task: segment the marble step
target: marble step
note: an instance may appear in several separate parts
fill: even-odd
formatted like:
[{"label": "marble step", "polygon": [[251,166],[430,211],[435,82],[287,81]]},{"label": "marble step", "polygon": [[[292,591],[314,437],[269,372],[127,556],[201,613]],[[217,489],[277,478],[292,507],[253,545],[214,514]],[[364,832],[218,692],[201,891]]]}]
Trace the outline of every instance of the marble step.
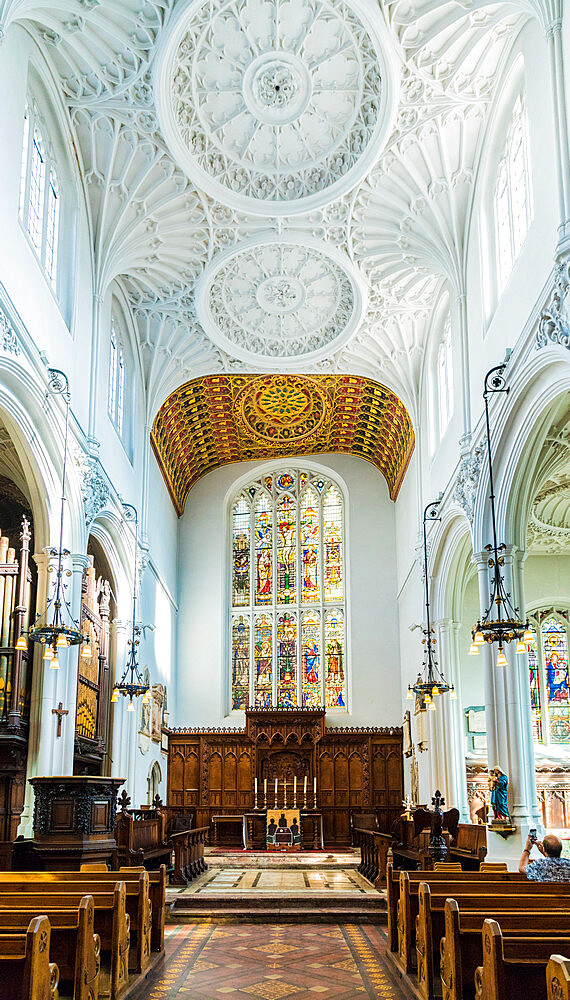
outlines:
[{"label": "marble step", "polygon": [[331,892],[294,894],[249,892],[238,894],[203,893],[179,896],[171,905],[168,920],[173,923],[208,919],[212,920],[229,919],[262,922],[346,922],[386,924],[386,901],[384,895],[379,893],[353,894],[349,893],[337,894]]}]

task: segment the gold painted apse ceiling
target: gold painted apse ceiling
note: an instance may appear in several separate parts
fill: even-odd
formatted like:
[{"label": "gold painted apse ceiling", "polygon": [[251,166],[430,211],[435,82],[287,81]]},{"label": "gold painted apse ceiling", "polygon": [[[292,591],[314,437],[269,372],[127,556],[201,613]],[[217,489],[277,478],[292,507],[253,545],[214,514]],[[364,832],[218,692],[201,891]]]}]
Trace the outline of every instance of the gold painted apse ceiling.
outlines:
[{"label": "gold painted apse ceiling", "polygon": [[194,379],[181,386],[168,397],[156,415],[151,432],[151,442],[178,515],[182,514],[189,491],[199,478],[220,466],[238,461],[339,452],[360,457],[374,464],[387,479],[391,500],[396,498],[413,451],[415,440],[411,420],[403,403],[391,390],[370,379],[346,375],[214,375]]}]

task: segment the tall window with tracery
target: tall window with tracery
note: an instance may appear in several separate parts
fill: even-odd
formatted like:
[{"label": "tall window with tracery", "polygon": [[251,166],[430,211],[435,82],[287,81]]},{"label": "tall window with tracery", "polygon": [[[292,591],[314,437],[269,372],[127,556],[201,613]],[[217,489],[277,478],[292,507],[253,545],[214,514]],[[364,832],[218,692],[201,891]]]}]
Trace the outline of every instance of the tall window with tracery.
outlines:
[{"label": "tall window with tracery", "polygon": [[527,115],[523,99],[520,94],[515,101],[497,174],[494,199],[499,292],[503,291],[526,237],[532,217],[532,192],[529,159]]},{"label": "tall window with tracery", "polygon": [[570,688],[568,670],[568,650],[570,613],[568,609],[553,608],[536,611],[530,618],[533,637],[531,642],[527,643],[532,722],[535,743],[546,744],[570,744]]},{"label": "tall window with tracery", "polygon": [[347,709],[346,679],[344,509],[342,492],[336,482],[306,470],[287,468],[251,482],[235,497],[231,510],[231,648],[232,708],[242,709],[249,705],[260,707],[325,706],[332,709]]},{"label": "tall window with tracery", "polygon": [[117,331],[115,320],[112,318],[111,324],[108,391],[108,409],[109,415],[119,435],[123,436],[124,424],[125,394],[125,369],[124,354]]},{"label": "tall window with tracery", "polygon": [[453,411],[454,395],[453,370],[453,357],[450,316],[448,315],[444,329],[443,336],[438,349],[437,364],[438,415],[439,438],[442,438],[449,424]]},{"label": "tall window with tracery", "polygon": [[59,237],[61,209],[60,191],[55,161],[47,133],[33,102],[28,102],[25,112],[20,187],[19,210],[20,219],[47,277],[53,288],[57,290]]}]

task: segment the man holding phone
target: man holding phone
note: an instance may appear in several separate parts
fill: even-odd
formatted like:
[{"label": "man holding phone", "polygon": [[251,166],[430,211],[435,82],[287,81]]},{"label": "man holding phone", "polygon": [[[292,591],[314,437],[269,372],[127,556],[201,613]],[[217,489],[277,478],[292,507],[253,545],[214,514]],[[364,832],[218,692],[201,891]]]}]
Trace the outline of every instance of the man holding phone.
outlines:
[{"label": "man holding phone", "polygon": [[[545,835],[543,842],[536,839],[536,830],[531,828],[519,865],[519,872],[526,875],[528,879],[543,882],[554,881],[552,882],[570,881],[570,860],[561,857],[562,849],[562,843],[559,838],[552,834]],[[530,853],[534,844],[543,857],[530,862]]]}]

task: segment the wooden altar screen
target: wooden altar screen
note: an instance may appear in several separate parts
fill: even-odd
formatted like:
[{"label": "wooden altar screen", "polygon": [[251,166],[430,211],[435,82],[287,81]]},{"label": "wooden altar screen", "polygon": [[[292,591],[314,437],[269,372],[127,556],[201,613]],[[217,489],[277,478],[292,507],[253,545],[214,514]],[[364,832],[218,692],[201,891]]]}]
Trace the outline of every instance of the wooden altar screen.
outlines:
[{"label": "wooden altar screen", "polygon": [[401,813],[403,793],[402,728],[369,728],[325,727],[325,709],[283,709],[246,710],[246,726],[242,729],[173,729],[169,735],[168,783],[168,805],[173,813],[194,812],[196,826],[209,826],[213,815],[236,815],[251,811],[254,805],[254,776],[258,779],[258,805],[263,806],[264,778],[268,783],[268,806],[273,807],[274,783],[278,777],[281,803],[283,778],[290,782],[297,776],[297,804],[302,806],[303,777],[308,776],[307,807],[313,807],[313,778],[317,776],[317,807],[323,814],[325,846],[341,846],[350,843],[350,813],[376,811],[381,831],[389,832]]}]

